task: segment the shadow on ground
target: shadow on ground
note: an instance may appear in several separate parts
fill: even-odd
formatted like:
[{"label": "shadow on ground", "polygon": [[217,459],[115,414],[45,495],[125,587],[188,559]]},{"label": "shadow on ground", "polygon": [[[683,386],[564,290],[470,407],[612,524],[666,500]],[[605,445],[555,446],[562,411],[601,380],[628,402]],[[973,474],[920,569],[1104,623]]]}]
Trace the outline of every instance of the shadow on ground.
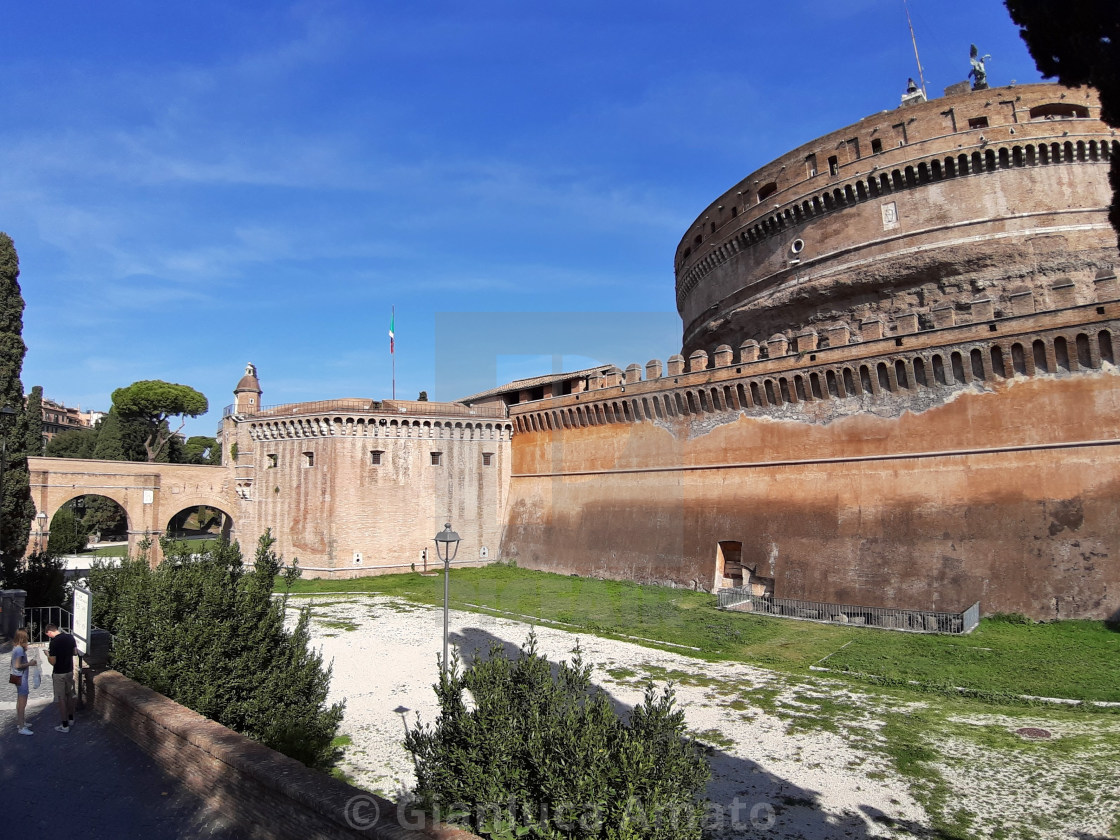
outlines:
[{"label": "shadow on ground", "polygon": [[[806,840],[861,840],[874,837],[913,837],[940,840],[945,837],[942,832],[907,820],[897,820],[870,805],[860,805],[861,814],[854,813],[835,815],[821,810],[819,792],[803,788],[765,770],[758,764],[713,747],[707,747],[712,774],[707,794],[715,807],[713,814],[723,813],[722,829],[713,831],[710,836],[718,838],[802,838]],[[520,655],[521,644],[500,638],[488,631],[476,628],[465,628],[462,633],[452,634],[450,640],[459,650],[463,667],[488,655],[492,645],[499,645],[511,659]],[[597,690],[606,694],[615,710],[623,715],[628,715],[632,707],[597,685]],[[728,785],[727,780],[750,780],[742,784]],[[553,674],[557,673],[559,665],[552,662]],[[733,815],[737,817],[736,825],[730,825]]]}]

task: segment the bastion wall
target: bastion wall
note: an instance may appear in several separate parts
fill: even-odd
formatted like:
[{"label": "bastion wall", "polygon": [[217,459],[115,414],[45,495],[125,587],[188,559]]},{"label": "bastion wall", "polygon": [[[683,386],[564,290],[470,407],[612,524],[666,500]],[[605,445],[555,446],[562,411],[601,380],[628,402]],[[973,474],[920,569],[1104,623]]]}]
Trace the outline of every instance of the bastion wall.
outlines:
[{"label": "bastion wall", "polygon": [[246,414],[230,413],[223,423],[222,444],[226,467],[234,472],[237,493],[230,510],[243,543],[270,529],[286,562],[296,559],[310,575],[336,577],[439,568],[433,537],[449,521],[462,538],[456,564],[485,563],[497,556],[508,487],[512,427],[502,410],[470,409],[462,405],[408,401],[339,400],[277,407]]},{"label": "bastion wall", "polygon": [[970,307],[968,322],[919,331],[913,313],[870,325],[858,342],[830,347],[771,346],[770,358],[761,358],[751,342],[736,355],[728,348],[650,363],[589,381],[587,392],[512,406],[515,433],[509,509],[501,554],[521,565],[550,571],[671,584],[709,590],[727,585],[729,546],[741,553],[741,566],[776,597],[956,612],[979,600],[984,613],[1021,612],[1036,619],[1113,617],[1120,608],[1120,373],[1116,368],[1120,314],[1113,277],[1096,282],[1096,303],[996,319],[987,300]]}]

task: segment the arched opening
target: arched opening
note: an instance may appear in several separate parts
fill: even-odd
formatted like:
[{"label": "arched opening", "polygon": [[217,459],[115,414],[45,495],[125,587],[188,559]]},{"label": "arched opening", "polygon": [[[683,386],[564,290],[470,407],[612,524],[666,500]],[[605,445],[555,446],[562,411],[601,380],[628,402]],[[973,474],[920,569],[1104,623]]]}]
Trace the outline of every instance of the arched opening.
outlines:
[{"label": "arched opening", "polygon": [[840,394],[839,393],[838,384],[835,372],[829,369],[826,373],[826,384],[829,394],[834,397],[839,398]]},{"label": "arched opening", "polygon": [[[67,570],[86,569],[95,557],[116,556],[127,556],[129,524],[127,514],[123,507],[111,498],[96,494],[84,494],[71,499],[59,507],[47,525],[45,515],[34,520],[30,537],[31,545],[38,550],[45,550],[55,556],[63,557]],[[76,561],[79,554],[85,559]]]},{"label": "arched opening", "polygon": [[873,393],[871,377],[869,368],[865,365],[860,365],[860,383],[862,387],[862,393],[867,394]]},{"label": "arched opening", "polygon": [[956,383],[965,383],[966,381],[962,357],[958,351],[951,354],[951,364],[954,380]]},{"label": "arched opening", "polygon": [[974,378],[982,381],[986,378],[983,365],[983,355],[978,348],[973,348],[970,352],[971,371]]},{"label": "arched opening", "polygon": [[1046,352],[1045,344],[1040,338],[1033,342],[1032,348],[1035,370],[1043,372],[1049,372],[1049,367]]},{"label": "arched opening", "polygon": [[880,361],[876,367],[878,383],[881,391],[890,391],[892,390],[887,369],[886,363]]},{"label": "arched opening", "polygon": [[903,360],[896,360],[895,365],[895,376],[898,387],[904,389],[909,389],[910,385],[907,374],[906,365]]},{"label": "arched opening", "polygon": [[1012,366],[1015,374],[1026,375],[1026,367],[1025,356],[1023,347],[1019,342],[1012,345]]},{"label": "arched opening", "polygon": [[1076,347],[1078,364],[1081,369],[1089,369],[1093,367],[1090,348],[1090,344],[1088,336],[1084,333],[1076,335]]},{"label": "arched opening", "polygon": [[1106,362],[1111,364],[1115,364],[1113,349],[1112,345],[1111,336],[1108,331],[1101,331],[1098,335],[1099,354],[1102,362]]},{"label": "arched opening", "polygon": [[1058,370],[1062,370],[1069,371],[1071,368],[1067,342],[1064,337],[1059,336],[1055,339],[1054,344],[1055,358]]},{"label": "arched opening", "polygon": [[843,373],[843,381],[846,394],[849,396],[855,395],[857,391],[852,370],[849,368],[844,368]]},{"label": "arched opening", "polygon": [[928,387],[927,375],[924,360],[921,358],[915,358],[913,362],[915,384],[922,387]]},{"label": "arched opening", "polygon": [[1007,376],[1002,349],[998,346],[992,346],[990,349],[990,357],[992,369],[994,375],[1006,378]]},{"label": "arched opening", "polygon": [[932,363],[934,375],[934,381],[938,384],[943,386],[948,384],[943,360],[940,355],[934,355],[932,359]]},{"label": "arched opening", "polygon": [[184,508],[171,517],[165,529],[166,538],[175,541],[189,542],[211,541],[221,539],[229,539],[232,526],[232,518],[219,508],[206,505],[198,505]]}]

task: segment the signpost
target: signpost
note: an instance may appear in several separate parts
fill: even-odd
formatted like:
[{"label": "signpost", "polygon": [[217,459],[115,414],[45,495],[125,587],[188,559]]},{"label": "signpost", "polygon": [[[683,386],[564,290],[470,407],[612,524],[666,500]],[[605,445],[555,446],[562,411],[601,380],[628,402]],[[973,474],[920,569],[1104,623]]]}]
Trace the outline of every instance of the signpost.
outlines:
[{"label": "signpost", "polygon": [[91,635],[92,593],[89,589],[79,586],[73,586],[73,621],[72,634],[76,642],[79,655],[83,656],[87,654]]}]

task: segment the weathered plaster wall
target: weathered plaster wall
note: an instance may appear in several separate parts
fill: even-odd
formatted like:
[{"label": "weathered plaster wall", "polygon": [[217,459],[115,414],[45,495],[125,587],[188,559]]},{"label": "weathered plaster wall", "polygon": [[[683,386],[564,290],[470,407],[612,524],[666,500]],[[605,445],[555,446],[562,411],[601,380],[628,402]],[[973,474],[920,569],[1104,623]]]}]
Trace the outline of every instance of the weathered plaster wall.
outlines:
[{"label": "weathered plaster wall", "polygon": [[[236,473],[239,494],[232,512],[244,544],[269,528],[287,562],[297,558],[310,575],[350,576],[380,571],[398,572],[423,565],[421,552],[427,548],[430,568],[438,566],[433,537],[448,521],[462,537],[457,562],[484,562],[497,553],[509,474],[509,424],[498,419],[441,417],[437,405],[428,414],[376,412],[262,414],[226,421],[222,441],[228,455],[230,443],[237,441],[237,459],[226,466]],[[439,453],[439,463],[433,463],[432,453]]]},{"label": "weathered plaster wall", "polygon": [[1105,370],[1060,378],[1025,378],[973,385],[936,406],[896,418],[859,414],[819,423],[727,412],[722,415],[520,433],[514,439],[510,507],[501,553],[525,566],[560,572],[711,588],[719,540],[742,541],[744,565],[775,581],[775,596],[883,606],[959,610],[980,599],[984,613],[1018,611],[1037,618],[1108,617],[1120,610],[1120,375],[1111,364]]}]

